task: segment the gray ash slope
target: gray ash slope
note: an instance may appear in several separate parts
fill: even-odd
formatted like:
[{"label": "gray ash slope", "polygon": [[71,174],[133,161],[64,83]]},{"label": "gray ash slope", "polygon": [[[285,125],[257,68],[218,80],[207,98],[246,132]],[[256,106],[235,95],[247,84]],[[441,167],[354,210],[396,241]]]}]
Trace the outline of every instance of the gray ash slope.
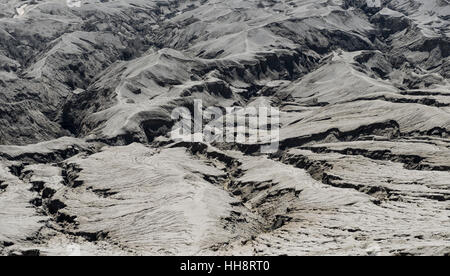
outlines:
[{"label": "gray ash slope", "polygon": [[[164,255],[168,254],[343,255],[450,255],[450,3],[446,0],[415,0],[241,1],[150,1],[138,0],[82,1],[80,8],[69,8],[63,0],[24,1],[0,0],[0,179],[0,254],[20,254],[63,255],[71,253],[71,243],[79,246],[83,255]],[[202,99],[205,106],[238,106],[271,105],[281,110],[280,152],[265,156],[254,152],[258,145],[172,143],[166,134],[172,124],[171,111],[178,106],[192,107],[194,99]]]}]

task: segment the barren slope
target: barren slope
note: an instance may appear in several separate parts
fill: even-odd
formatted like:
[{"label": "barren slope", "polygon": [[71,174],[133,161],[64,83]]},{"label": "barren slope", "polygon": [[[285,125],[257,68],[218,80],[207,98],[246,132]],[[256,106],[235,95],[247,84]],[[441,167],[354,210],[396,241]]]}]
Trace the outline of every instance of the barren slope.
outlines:
[{"label": "barren slope", "polygon": [[[140,0],[81,1],[81,7],[68,7],[64,0],[0,1],[0,219],[0,255],[63,255],[71,253],[72,244],[79,245],[82,255],[180,255],[184,254],[327,255],[449,255],[450,250],[450,2],[446,0],[201,0],[158,1]],[[238,116],[236,107],[271,106],[280,110],[279,151],[262,155],[259,150],[267,141],[214,144],[173,141],[168,133],[175,122],[171,117],[172,111],[181,106],[193,111],[195,99],[203,99],[203,107],[234,107],[227,116]],[[249,135],[238,126],[235,135]]]}]

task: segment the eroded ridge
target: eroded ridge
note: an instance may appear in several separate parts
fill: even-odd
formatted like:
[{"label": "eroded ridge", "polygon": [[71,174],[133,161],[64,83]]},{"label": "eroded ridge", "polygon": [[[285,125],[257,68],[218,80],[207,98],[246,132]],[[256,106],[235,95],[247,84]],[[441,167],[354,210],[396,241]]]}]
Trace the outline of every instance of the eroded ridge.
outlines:
[{"label": "eroded ridge", "polygon": [[[78,5],[52,0],[24,1],[9,0],[0,2],[0,214],[0,255],[320,255],[450,255],[450,82],[450,3],[446,0],[345,0],[341,1],[197,0],[146,1],[142,0],[82,1]],[[212,107],[220,111],[215,118],[200,118],[202,125],[218,121],[232,137],[248,137],[260,128],[270,126],[265,121],[248,128],[240,110],[258,107],[277,109],[275,152],[261,152],[268,140],[182,141],[173,138],[171,131],[178,122],[173,113],[177,108],[196,113],[199,100],[203,113]],[[230,116],[241,120],[228,124]]]}]

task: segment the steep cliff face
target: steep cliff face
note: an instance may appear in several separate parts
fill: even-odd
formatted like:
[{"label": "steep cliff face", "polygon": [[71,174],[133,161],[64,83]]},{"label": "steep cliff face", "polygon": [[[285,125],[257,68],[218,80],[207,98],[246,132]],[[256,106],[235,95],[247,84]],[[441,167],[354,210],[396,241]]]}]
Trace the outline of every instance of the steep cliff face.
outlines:
[{"label": "steep cliff face", "polygon": [[[450,187],[450,2],[446,0],[229,0],[190,0],[155,1],[141,0],[79,1],[47,0],[28,1],[0,0],[0,210],[0,253],[5,254],[68,254],[67,245],[76,244],[83,254],[359,254],[423,254],[444,255],[450,253],[449,209]],[[268,140],[204,143],[175,141],[169,132],[177,121],[170,115],[181,107],[193,112],[197,100],[202,100],[203,111],[211,107],[227,111],[220,115],[241,117],[240,108],[270,106],[279,110],[279,131],[277,152],[263,154],[260,150]],[[230,126],[233,136],[249,137],[252,133],[237,123]]]}]

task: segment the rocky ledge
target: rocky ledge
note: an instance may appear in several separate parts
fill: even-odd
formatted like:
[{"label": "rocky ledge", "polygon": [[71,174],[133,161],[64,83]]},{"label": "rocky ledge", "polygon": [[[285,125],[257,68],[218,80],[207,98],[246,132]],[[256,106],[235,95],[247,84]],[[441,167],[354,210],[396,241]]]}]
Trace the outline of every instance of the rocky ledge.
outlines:
[{"label": "rocky ledge", "polygon": [[[0,0],[0,235],[0,255],[437,255],[450,255],[450,2],[446,0],[228,0],[176,0],[164,1],[132,0],[84,0],[75,5],[62,0]],[[178,122],[171,116],[178,107],[193,111],[199,99],[204,109],[213,108],[227,111],[219,117],[241,116],[239,109],[259,106],[272,107],[279,111],[277,150],[269,153],[260,152],[268,141],[218,142],[179,141],[171,136],[171,129]],[[248,137],[250,132],[238,123],[230,126],[234,136]]]}]

